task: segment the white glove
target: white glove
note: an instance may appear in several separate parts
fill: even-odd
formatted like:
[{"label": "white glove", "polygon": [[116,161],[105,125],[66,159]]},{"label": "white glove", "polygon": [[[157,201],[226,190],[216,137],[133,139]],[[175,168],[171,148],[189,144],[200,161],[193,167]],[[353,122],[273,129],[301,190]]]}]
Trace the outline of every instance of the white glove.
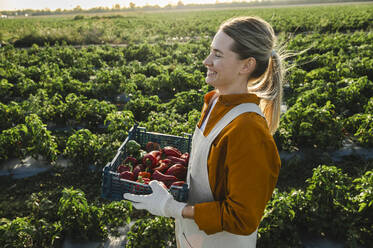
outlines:
[{"label": "white glove", "polygon": [[126,193],[122,196],[126,199],[132,201],[132,205],[137,209],[145,209],[154,215],[161,216],[177,218],[182,218],[182,212],[183,208],[188,204],[176,201],[170,193],[158,182],[159,181],[154,180],[149,183],[149,185],[152,189],[153,193],[148,195],[137,195],[129,193]]}]

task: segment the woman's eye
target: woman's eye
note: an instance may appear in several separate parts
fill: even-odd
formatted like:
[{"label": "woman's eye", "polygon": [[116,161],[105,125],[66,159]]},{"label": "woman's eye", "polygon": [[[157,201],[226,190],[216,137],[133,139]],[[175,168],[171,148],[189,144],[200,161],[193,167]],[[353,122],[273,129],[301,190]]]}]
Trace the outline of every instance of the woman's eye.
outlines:
[{"label": "woman's eye", "polygon": [[218,58],[223,57],[218,53],[213,53],[214,56]]},{"label": "woman's eye", "polygon": [[220,53],[214,50],[211,50],[210,52],[210,56],[212,53],[213,56],[217,58],[221,58],[222,56]]}]

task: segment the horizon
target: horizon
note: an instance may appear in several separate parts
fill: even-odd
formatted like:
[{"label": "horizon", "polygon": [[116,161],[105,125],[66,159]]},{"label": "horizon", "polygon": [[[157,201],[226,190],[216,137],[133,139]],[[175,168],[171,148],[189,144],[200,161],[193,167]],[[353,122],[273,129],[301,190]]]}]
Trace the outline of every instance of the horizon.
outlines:
[{"label": "horizon", "polygon": [[[118,4],[122,8],[129,8],[130,2],[134,3],[136,7],[143,7],[147,5],[164,7],[169,4],[173,5],[177,5],[179,0],[134,0],[130,1],[116,0],[108,0],[104,1],[100,0],[69,0],[65,1],[35,0],[32,1],[28,0],[19,0],[15,1],[9,0],[0,0],[0,11],[13,11],[30,9],[35,10],[43,10],[48,9],[54,11],[58,9],[65,10],[72,10],[78,6],[79,6],[84,10],[101,7],[115,8],[113,7]],[[193,4],[212,4],[221,3],[244,2],[251,2],[251,0],[242,1],[230,0],[181,0],[184,5]]]}]

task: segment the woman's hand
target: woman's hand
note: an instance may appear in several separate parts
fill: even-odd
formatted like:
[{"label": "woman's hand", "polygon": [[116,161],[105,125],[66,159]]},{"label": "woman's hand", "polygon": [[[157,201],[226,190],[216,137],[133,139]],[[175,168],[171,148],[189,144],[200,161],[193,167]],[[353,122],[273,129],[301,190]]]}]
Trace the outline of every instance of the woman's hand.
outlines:
[{"label": "woman's hand", "polygon": [[153,215],[169,217],[178,218],[182,218],[182,212],[187,203],[177,202],[170,193],[158,181],[154,180],[149,183],[149,185],[152,189],[153,193],[148,195],[138,195],[127,193],[123,195],[124,198],[131,201],[133,206],[137,209],[144,209],[148,211]]},{"label": "woman's hand", "polygon": [[182,211],[182,215],[184,218],[193,219],[194,219],[194,205],[188,205],[184,207]]}]

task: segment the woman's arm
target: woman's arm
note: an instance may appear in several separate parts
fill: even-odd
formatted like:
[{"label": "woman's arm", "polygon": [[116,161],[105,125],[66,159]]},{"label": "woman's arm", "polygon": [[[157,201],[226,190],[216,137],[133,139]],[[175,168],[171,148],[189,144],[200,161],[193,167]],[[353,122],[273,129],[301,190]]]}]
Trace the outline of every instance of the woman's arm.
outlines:
[{"label": "woman's arm", "polygon": [[[217,201],[199,203],[194,205],[194,219],[200,229],[206,232],[206,234],[213,234],[224,230],[239,235],[249,235],[257,229],[264,212],[266,205],[272,194],[276,184],[281,162],[274,140],[270,135],[264,119],[260,116],[252,113],[247,113],[240,116],[235,119],[226,130],[221,139],[215,146],[211,148],[208,161],[214,165],[218,161],[223,161],[224,171],[220,173],[220,177],[215,178],[214,184],[226,177],[226,182],[223,189],[218,194],[219,200]],[[223,159],[220,154],[227,154]]]},{"label": "woman's arm", "polygon": [[188,205],[184,207],[182,211],[182,215],[184,218],[193,219],[194,219],[194,205]]}]

